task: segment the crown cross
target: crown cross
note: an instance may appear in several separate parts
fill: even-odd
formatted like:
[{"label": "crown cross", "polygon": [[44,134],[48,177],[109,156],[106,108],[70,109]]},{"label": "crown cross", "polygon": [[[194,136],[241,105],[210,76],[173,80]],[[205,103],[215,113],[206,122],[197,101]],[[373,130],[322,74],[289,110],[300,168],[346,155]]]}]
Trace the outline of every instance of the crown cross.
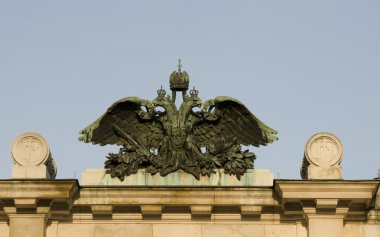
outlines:
[{"label": "crown cross", "polygon": [[178,62],[178,71],[181,72],[182,65],[181,64],[181,59],[179,59]]}]

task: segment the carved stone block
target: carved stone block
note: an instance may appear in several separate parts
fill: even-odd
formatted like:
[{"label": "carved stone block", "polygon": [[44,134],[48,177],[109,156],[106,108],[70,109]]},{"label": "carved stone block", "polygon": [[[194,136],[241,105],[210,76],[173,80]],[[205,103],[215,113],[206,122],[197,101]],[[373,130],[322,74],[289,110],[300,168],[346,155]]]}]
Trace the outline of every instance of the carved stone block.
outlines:
[{"label": "carved stone block", "polygon": [[12,178],[23,179],[55,179],[56,174],[57,170],[56,165],[54,161],[51,156],[50,150],[47,142],[42,136],[36,133],[32,132],[27,132],[17,137],[14,141],[11,148],[11,157],[14,164],[12,172]]},{"label": "carved stone block", "polygon": [[343,149],[342,145],[340,141],[337,137],[332,134],[324,132],[322,132],[314,135],[309,139],[305,147],[304,157],[301,170],[301,177],[304,179],[342,179],[342,170],[340,165],[342,160]]}]

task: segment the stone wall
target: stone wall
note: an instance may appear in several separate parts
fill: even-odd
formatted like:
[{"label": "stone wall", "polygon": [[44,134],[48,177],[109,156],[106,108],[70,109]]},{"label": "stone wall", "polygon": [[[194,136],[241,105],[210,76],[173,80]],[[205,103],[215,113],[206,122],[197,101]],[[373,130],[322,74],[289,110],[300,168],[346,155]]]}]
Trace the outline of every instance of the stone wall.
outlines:
[{"label": "stone wall", "polygon": [[66,223],[60,224],[54,224],[50,225],[47,231],[47,236],[50,237],[56,236],[65,237],[82,236],[107,237],[134,237],[138,236],[151,237],[179,237],[196,236],[219,237],[223,236],[234,237],[246,237],[250,236],[261,237],[286,237],[290,236],[307,237],[307,232],[305,227],[301,225],[291,224],[276,224],[228,223],[202,223],[198,222],[190,223],[146,223],[142,224],[128,223],[121,223],[115,224],[103,222],[104,223],[70,224]]},{"label": "stone wall", "polygon": [[104,185],[79,185],[77,180],[27,180],[0,180],[0,237],[38,236],[55,237],[133,236],[156,237],[185,236],[232,237],[236,236],[275,237],[344,237],[380,236],[380,216],[375,202],[380,180],[358,180],[354,181],[336,180],[274,180],[273,185],[261,186],[162,186]]}]

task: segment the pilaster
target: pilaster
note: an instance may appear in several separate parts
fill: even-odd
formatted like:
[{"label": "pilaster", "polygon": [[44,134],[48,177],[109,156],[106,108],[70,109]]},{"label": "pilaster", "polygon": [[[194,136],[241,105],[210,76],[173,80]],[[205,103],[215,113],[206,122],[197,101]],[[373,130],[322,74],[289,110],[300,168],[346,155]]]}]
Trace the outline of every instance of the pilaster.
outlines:
[{"label": "pilaster", "polygon": [[331,180],[317,181],[276,180],[275,185],[275,189],[279,199],[284,209],[284,213],[301,214],[306,221],[308,226],[308,237],[317,237],[321,236],[328,237],[343,237],[344,229],[344,221],[353,216],[357,216],[358,212],[365,217],[373,199],[378,186],[378,181],[333,181]]},{"label": "pilaster", "polygon": [[47,219],[54,213],[52,206],[55,202],[60,203],[65,201],[69,207],[78,191],[78,184],[76,180],[62,180],[58,181],[44,180],[0,180],[0,201],[1,199],[4,212],[9,220],[9,237],[16,237],[24,236],[33,237],[45,237]]}]

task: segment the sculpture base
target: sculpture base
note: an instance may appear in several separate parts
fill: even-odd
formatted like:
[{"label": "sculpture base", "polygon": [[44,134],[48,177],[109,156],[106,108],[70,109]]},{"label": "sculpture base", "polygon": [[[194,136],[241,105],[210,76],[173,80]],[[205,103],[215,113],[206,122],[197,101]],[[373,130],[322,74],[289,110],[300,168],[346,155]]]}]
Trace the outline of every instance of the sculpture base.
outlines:
[{"label": "sculpture base", "polygon": [[327,167],[313,166],[311,165],[307,167],[307,179],[342,179],[342,171],[341,166],[336,165],[336,166]]},{"label": "sculpture base", "polygon": [[12,178],[15,179],[52,179],[49,174],[46,166],[45,165],[33,166],[22,166],[14,165],[12,171]]},{"label": "sculpture base", "polygon": [[81,185],[110,185],[155,186],[254,186],[267,187],[273,185],[273,175],[268,169],[249,169],[239,180],[235,177],[224,173],[223,169],[215,170],[216,173],[211,175],[210,177],[206,176],[201,176],[199,181],[191,175],[181,170],[167,175],[168,176],[163,177],[158,174],[152,175],[149,173],[145,173],[144,169],[139,170],[138,173],[125,177],[124,181],[120,181],[117,177],[113,178],[108,174],[105,173],[105,169],[87,169],[81,176]]}]

